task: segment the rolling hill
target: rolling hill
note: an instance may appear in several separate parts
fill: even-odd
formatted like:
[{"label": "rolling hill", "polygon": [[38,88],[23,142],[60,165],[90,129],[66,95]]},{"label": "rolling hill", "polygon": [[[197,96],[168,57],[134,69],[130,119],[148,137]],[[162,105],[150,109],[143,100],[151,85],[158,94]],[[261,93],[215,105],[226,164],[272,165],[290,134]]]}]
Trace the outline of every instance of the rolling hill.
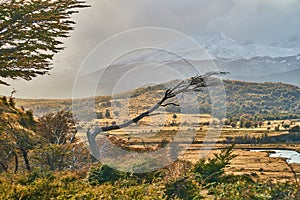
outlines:
[{"label": "rolling hill", "polygon": [[[288,84],[267,82],[263,83],[247,82],[239,81],[225,80],[224,83],[226,95],[227,117],[231,117],[236,115],[249,114],[255,115],[257,114],[261,114],[270,118],[278,119],[287,118],[298,118],[300,115],[300,87]],[[148,86],[120,94],[113,97],[113,101],[110,96],[101,96],[95,98],[95,105],[97,112],[102,112],[103,114],[107,110],[113,112],[116,107],[121,108],[129,107],[131,111],[141,112],[157,102],[161,98],[169,83],[161,84]],[[22,106],[28,109],[32,109],[35,115],[41,115],[46,113],[63,109],[72,110],[72,100],[70,99],[55,100],[51,99],[16,99],[18,106]],[[199,92],[195,98],[187,96],[189,104],[185,111],[189,113],[199,113],[203,114],[210,113],[211,101],[209,91],[205,90],[200,93]],[[91,99],[90,98],[87,98],[74,101],[81,110],[82,113],[86,112]],[[180,108],[169,106],[165,111],[179,112]]]}]

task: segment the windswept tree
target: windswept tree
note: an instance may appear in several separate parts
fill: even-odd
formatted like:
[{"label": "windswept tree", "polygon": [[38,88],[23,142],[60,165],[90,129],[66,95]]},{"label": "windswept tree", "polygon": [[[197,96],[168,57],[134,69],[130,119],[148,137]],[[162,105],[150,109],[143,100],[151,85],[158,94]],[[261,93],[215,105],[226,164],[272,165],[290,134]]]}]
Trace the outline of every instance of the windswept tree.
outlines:
[{"label": "windswept tree", "polygon": [[0,0],[0,79],[0,84],[9,85],[6,79],[14,79],[21,78],[26,80],[30,80],[34,77],[48,73],[51,68],[51,62],[55,54],[64,49],[62,40],[60,39],[69,37],[69,33],[74,27],[75,22],[70,17],[75,13],[77,13],[79,8],[88,7],[84,1],[74,0]]},{"label": "windswept tree", "polygon": [[100,158],[100,150],[98,145],[96,141],[96,137],[100,134],[104,134],[107,132],[124,128],[129,126],[135,123],[137,123],[142,119],[149,116],[160,107],[175,106],[181,106],[173,102],[175,97],[184,93],[191,92],[197,92],[202,91],[202,89],[215,84],[214,79],[210,80],[211,76],[229,74],[226,72],[209,72],[203,75],[198,75],[185,80],[180,81],[177,85],[172,88],[166,90],[163,97],[155,104],[149,109],[132,119],[125,120],[125,122],[121,124],[113,124],[109,126],[100,127],[98,126],[88,129],[87,133],[87,137],[91,152],[93,156],[93,161],[96,161],[96,159]]},{"label": "windswept tree", "polygon": [[40,138],[41,143],[41,147],[34,152],[34,157],[38,165],[45,167],[51,170],[62,170],[68,168],[72,168],[72,169],[80,167],[80,166],[88,156],[86,149],[76,136],[77,132],[75,126],[75,122],[73,116],[71,112],[62,110],[54,113],[49,113],[39,118],[38,120],[36,133]]}]

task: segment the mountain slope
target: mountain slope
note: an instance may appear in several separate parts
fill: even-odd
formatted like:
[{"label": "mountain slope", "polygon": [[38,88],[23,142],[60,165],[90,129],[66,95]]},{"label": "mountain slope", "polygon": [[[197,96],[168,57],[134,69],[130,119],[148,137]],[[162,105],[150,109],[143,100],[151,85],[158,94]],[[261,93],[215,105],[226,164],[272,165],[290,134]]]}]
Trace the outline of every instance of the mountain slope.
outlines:
[{"label": "mountain slope", "polygon": [[[295,56],[300,54],[300,47],[294,48],[284,47],[278,46],[263,45],[251,43],[240,44],[231,38],[222,33],[216,34],[206,34],[192,35],[191,38],[185,38],[165,46],[160,50],[145,51],[141,55],[137,54],[132,56],[131,58],[115,64],[124,65],[134,64],[139,63],[165,63],[174,62],[178,61],[183,58],[189,60],[200,61],[198,60],[217,59],[235,60],[240,59],[250,59],[256,57],[271,57],[269,58],[284,57]],[[193,43],[191,39],[195,41]]]},{"label": "mountain slope", "polygon": [[[283,82],[300,86],[296,78],[289,79],[276,76],[272,77],[272,74],[279,74],[300,69],[300,46],[296,45],[298,40],[290,42],[289,44],[284,43],[269,45],[265,45],[250,43],[241,44],[221,33],[218,34],[209,34],[195,35],[191,37],[195,42],[188,39],[183,39],[165,46],[158,50],[141,50],[134,54],[129,54],[128,58],[114,62],[106,73],[105,76],[108,81],[104,85],[111,85],[111,80],[115,78],[116,74],[120,74],[124,72],[133,73],[139,76],[149,76],[154,77],[153,73],[147,72],[148,68],[159,64],[162,67],[151,71],[160,70],[164,80],[170,80],[169,73],[164,73],[163,66],[168,67],[182,74],[189,74],[194,75],[196,68],[199,72],[206,71],[215,71],[218,69],[222,71],[227,71],[231,73],[228,77],[234,80],[266,82],[264,81]],[[94,82],[99,79],[91,77],[96,73],[86,76],[86,81],[90,82]],[[132,78],[133,85],[137,85]],[[133,89],[128,86],[127,90]],[[197,41],[200,45],[195,45]],[[110,74],[109,70],[113,71]]]}]

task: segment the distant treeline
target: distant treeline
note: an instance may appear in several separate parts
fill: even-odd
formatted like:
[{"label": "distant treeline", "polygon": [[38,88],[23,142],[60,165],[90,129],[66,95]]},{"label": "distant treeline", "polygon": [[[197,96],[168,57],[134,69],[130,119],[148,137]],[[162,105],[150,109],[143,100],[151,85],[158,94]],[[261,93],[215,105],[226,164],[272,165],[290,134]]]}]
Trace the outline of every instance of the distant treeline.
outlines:
[{"label": "distant treeline", "polygon": [[[224,85],[226,93],[226,109],[227,117],[230,118],[239,115],[247,114],[256,115],[263,115],[265,120],[272,120],[295,119],[300,118],[300,88],[297,86],[280,83],[272,83],[268,82],[264,83],[245,82],[239,81],[225,80]],[[166,83],[142,88],[115,96],[113,99],[107,96],[95,98],[96,109],[105,111],[106,109],[110,110],[112,106],[122,107],[121,101],[126,98],[143,99],[143,95],[151,94],[152,99],[146,101],[141,101],[142,107],[136,109],[142,109],[150,106],[158,101],[170,83]],[[168,112],[176,112],[210,114],[211,112],[212,103],[209,90],[205,89],[202,91],[197,93],[197,95],[186,95],[184,100],[179,100],[183,102],[180,107],[172,106],[165,107]],[[20,100],[17,101],[19,106],[23,105],[25,107],[33,109],[36,114],[41,114],[56,110],[67,109],[67,110],[72,108],[72,100]],[[87,111],[86,109],[87,105],[90,105],[90,100],[86,100],[77,101],[83,113]],[[218,109],[225,109],[224,103],[218,99],[214,102]]]}]

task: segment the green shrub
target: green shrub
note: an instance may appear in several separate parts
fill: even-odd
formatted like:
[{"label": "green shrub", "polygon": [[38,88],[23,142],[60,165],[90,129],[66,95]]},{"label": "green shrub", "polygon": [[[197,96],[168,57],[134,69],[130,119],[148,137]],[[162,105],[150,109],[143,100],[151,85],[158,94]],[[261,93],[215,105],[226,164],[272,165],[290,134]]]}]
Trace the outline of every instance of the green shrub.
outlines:
[{"label": "green shrub", "polygon": [[36,169],[30,172],[26,173],[22,176],[19,178],[18,178],[17,182],[23,185],[29,185],[35,183],[33,182],[39,179],[46,179],[51,181],[55,179],[53,172],[48,171],[46,170],[42,170],[39,168]]},{"label": "green shrub", "polygon": [[216,199],[222,199],[238,200],[243,199],[248,200],[252,199],[259,200],[281,200],[298,199],[300,198],[299,193],[299,188],[298,186],[285,183],[260,183],[250,182],[246,180],[240,180],[235,182],[229,183],[224,183],[218,184],[213,187],[211,187],[209,193],[214,195]]},{"label": "green shrub", "polygon": [[200,159],[194,166],[192,170],[192,172],[196,177],[197,180],[203,184],[207,183],[218,182],[220,178],[224,173],[224,170],[227,165],[229,165],[231,160],[237,156],[232,154],[232,153],[234,146],[235,145],[231,145],[231,146],[225,149],[221,150],[221,153],[217,154],[214,154],[214,158],[208,159],[209,160],[204,159]]},{"label": "green shrub", "polygon": [[187,178],[182,178],[184,179],[177,180],[170,183],[166,185],[166,191],[167,199],[179,199],[192,200],[201,199],[200,193],[201,189],[198,185],[191,180]]},{"label": "green shrub", "polygon": [[102,165],[98,168],[92,168],[89,173],[88,177],[88,181],[93,185],[102,184],[106,182],[110,182],[112,183],[120,179],[121,178],[125,178],[127,173],[121,172],[106,165]]},{"label": "green shrub", "polygon": [[220,183],[235,183],[239,181],[244,181],[249,183],[250,184],[255,183],[249,174],[235,175],[231,174],[229,175],[225,175],[221,177],[220,178]]}]

